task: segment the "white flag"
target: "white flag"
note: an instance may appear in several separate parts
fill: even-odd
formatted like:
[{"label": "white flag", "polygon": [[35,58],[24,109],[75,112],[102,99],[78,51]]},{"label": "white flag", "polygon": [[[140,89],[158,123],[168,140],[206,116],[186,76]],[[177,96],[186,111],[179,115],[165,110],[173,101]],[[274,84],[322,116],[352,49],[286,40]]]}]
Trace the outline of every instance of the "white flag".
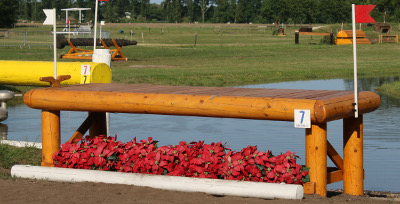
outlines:
[{"label": "white flag", "polygon": [[43,24],[44,25],[53,25],[54,23],[54,10],[52,9],[43,9],[44,12],[46,16],[46,18]]},{"label": "white flag", "polygon": [[101,25],[105,25],[105,21],[101,21]]}]

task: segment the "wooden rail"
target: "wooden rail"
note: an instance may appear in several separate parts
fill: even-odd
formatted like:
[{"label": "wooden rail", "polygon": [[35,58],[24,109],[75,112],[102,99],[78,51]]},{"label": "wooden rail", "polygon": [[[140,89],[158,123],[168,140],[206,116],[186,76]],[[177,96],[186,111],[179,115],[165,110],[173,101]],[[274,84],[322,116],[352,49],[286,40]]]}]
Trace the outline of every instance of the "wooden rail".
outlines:
[{"label": "wooden rail", "polygon": [[[109,84],[88,84],[70,86],[34,89],[25,94],[24,99],[25,104],[32,108],[42,109],[42,135],[43,149],[42,166],[53,166],[52,154],[60,148],[60,111],[89,111],[89,116],[70,139],[82,137],[88,129],[91,136],[106,134],[105,125],[105,112],[139,113],[234,118],[241,118],[267,120],[294,121],[294,109],[310,109],[312,126],[305,131],[306,149],[306,166],[310,167],[310,173],[311,182],[304,185],[306,192],[327,196],[326,184],[344,180],[344,192],[353,195],[363,195],[363,122],[362,124],[363,114],[373,111],[380,105],[380,99],[378,95],[372,92],[359,92],[359,118],[354,118],[353,107],[353,91],[332,91],[281,89],[198,87],[143,85]],[[327,122],[343,118],[344,155],[342,159],[327,139]],[[327,156],[332,159],[336,167],[332,168],[327,167]]]},{"label": "wooden rail", "polygon": [[379,35],[379,43],[383,43],[387,42],[398,43],[398,35]]},{"label": "wooden rail", "polygon": [[[68,59],[92,59],[93,51],[94,50],[90,50],[79,48],[73,44],[70,40],[71,39],[67,39],[67,41],[71,48],[68,52],[67,54],[61,55],[61,58]],[[108,46],[106,44],[103,40],[104,39],[100,39],[100,41],[105,50],[106,49],[110,49],[111,60],[116,61],[116,60],[123,61],[127,61],[128,59],[122,52],[121,48],[114,39],[112,39],[113,45],[114,45],[116,49],[112,49]]]}]

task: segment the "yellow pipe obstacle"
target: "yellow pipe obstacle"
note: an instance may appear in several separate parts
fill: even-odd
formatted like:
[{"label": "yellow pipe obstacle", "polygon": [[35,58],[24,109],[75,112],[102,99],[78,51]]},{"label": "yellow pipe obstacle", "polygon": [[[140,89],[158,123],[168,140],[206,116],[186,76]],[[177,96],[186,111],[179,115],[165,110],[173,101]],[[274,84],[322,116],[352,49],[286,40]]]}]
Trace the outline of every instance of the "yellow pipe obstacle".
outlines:
[{"label": "yellow pipe obstacle", "polygon": [[[36,61],[0,61],[0,84],[9,85],[18,85],[41,86],[49,86],[49,82],[40,81],[39,78],[46,76],[54,76],[54,62]],[[61,85],[83,84],[92,83],[110,83],[112,80],[112,72],[109,66],[105,63],[83,62],[57,62],[57,75],[70,75],[71,79],[61,82]]]}]

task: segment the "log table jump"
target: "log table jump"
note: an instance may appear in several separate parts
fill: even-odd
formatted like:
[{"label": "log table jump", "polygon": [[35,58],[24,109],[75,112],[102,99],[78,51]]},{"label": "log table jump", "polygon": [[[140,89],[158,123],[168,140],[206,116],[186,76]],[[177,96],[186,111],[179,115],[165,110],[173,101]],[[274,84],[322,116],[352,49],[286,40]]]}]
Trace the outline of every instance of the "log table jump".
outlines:
[{"label": "log table jump", "polygon": [[[294,89],[231,88],[223,87],[193,87],[148,85],[103,84],[88,84],[57,87],[32,89],[24,95],[24,101],[29,107],[42,110],[42,166],[53,166],[52,154],[60,149],[60,111],[85,111],[89,112],[88,116],[73,135],[70,140],[81,138],[89,129],[89,136],[106,134],[106,112],[177,115],[250,119],[288,121],[294,121],[294,109],[310,110],[311,128],[305,128],[306,167],[309,167],[310,182],[304,184],[305,193],[315,194],[325,197],[327,192],[327,184],[344,180],[344,193],[355,195],[363,195],[364,188],[363,155],[363,114],[376,110],[380,104],[380,98],[377,94],[367,91],[359,92],[359,117],[355,119],[353,109],[354,93],[349,91],[304,90]],[[337,152],[327,139],[327,122],[343,119],[343,159]],[[336,167],[327,167],[327,157],[332,160]]]}]

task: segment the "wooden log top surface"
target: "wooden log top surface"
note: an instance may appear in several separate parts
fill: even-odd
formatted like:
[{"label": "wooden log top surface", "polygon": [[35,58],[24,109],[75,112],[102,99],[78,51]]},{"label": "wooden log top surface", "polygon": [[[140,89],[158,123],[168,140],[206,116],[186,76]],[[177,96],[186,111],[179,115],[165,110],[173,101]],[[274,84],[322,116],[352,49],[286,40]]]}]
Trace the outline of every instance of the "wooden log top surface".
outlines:
[{"label": "wooden log top surface", "polygon": [[[88,84],[34,89],[25,94],[24,99],[25,104],[32,108],[51,110],[59,110],[105,112],[140,113],[165,114],[239,118],[294,121],[294,109],[311,109],[311,119],[314,124],[354,116],[353,107],[354,96],[352,91],[305,90],[297,89],[275,89],[253,88],[207,87],[169,86],[134,84]],[[378,95],[372,92],[365,91],[359,93],[359,114],[371,112],[378,108],[380,104],[380,99]]]},{"label": "wooden log top surface", "polygon": [[312,32],[299,32],[299,35],[320,35],[325,36],[329,36],[333,33],[326,33]]}]

